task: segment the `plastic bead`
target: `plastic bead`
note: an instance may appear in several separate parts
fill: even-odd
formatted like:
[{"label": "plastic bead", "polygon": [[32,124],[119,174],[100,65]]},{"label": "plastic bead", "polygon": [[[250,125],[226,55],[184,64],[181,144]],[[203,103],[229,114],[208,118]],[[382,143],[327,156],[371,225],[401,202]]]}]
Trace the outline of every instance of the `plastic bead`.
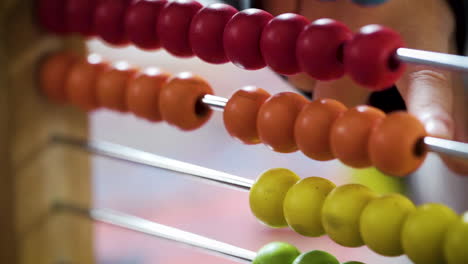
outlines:
[{"label": "plastic bead", "polygon": [[99,77],[96,85],[97,95],[98,101],[100,106],[105,107],[109,109],[114,110],[121,112],[128,112],[128,107],[126,101],[126,96],[128,88],[128,83],[130,79],[134,77],[137,73],[137,69],[130,67],[126,62],[120,62],[115,64],[111,70],[103,72]]},{"label": "plastic bead", "polygon": [[281,242],[273,242],[266,245],[259,250],[255,258],[251,264],[292,264],[295,258],[300,255],[299,250],[295,247],[293,245]]},{"label": "plastic bead", "polygon": [[96,89],[97,79],[101,73],[109,69],[108,63],[104,62],[100,56],[95,54],[91,54],[86,58],[76,63],[71,67],[65,86],[66,92],[69,102],[87,111],[93,110],[99,107],[99,104],[97,98]]},{"label": "plastic bead", "polygon": [[176,0],[167,4],[160,14],[157,25],[157,31],[162,45],[167,51],[175,56],[182,57],[190,57],[194,55],[189,40],[189,34],[191,22],[194,16],[202,6],[200,3],[192,0]]},{"label": "plastic bead", "polygon": [[451,226],[449,228],[445,236],[444,243],[444,252],[445,258],[448,264],[468,263],[468,252],[467,248],[468,242],[468,213],[465,213],[465,217],[461,219],[455,223]]},{"label": "plastic bead", "polygon": [[352,2],[357,4],[359,5],[368,6],[379,5],[384,3],[388,1],[389,0],[352,0]]},{"label": "plastic bead", "polygon": [[265,27],[262,34],[260,44],[262,55],[267,65],[275,71],[281,74],[288,75],[296,74],[300,71],[296,56],[296,45],[299,34],[301,33],[303,29],[309,22],[304,16],[290,13],[282,14],[272,19]]},{"label": "plastic bead", "polygon": [[211,117],[212,111],[209,107],[201,103],[201,98],[207,94],[213,94],[213,90],[206,81],[199,77],[187,72],[183,72],[178,74],[170,79],[161,89],[159,102],[160,112],[164,120],[182,130],[188,131],[196,129],[202,126]]},{"label": "plastic bead", "polygon": [[447,229],[458,220],[458,216],[452,209],[440,204],[427,204],[419,207],[408,215],[403,226],[401,235],[402,239],[402,244],[405,254],[416,264],[435,264],[446,263],[443,252],[443,242]]},{"label": "plastic bead", "polygon": [[68,32],[65,20],[66,15],[65,10],[66,1],[60,0],[38,0],[37,13],[40,25],[49,31],[61,35],[62,35]]},{"label": "plastic bead", "polygon": [[125,21],[125,31],[130,41],[138,47],[145,50],[152,50],[159,49],[161,46],[160,41],[156,29],[157,22],[161,11],[168,2],[165,0],[158,0],[154,1],[146,0],[141,0],[131,5],[126,12]]},{"label": "plastic bead", "polygon": [[326,252],[318,250],[314,250],[309,252],[303,253],[294,260],[293,264],[339,264],[340,262],[332,255]]},{"label": "plastic bead", "polygon": [[365,243],[369,248],[378,253],[385,256],[398,256],[404,254],[401,242],[401,233],[404,222],[408,214],[414,210],[415,208],[414,204],[407,198],[399,194],[390,194],[375,199],[369,202],[362,212],[360,219],[360,230],[362,238]]},{"label": "plastic bead", "polygon": [[234,93],[225,106],[223,113],[224,124],[226,129],[231,136],[240,140],[246,144],[257,144],[261,142],[257,130],[257,115],[262,104],[270,97],[269,93],[262,89],[251,86],[248,86]]},{"label": "plastic bead", "polygon": [[246,9],[234,15],[226,26],[223,39],[225,52],[228,59],[238,67],[249,70],[255,70],[260,69],[266,66],[265,62],[262,56],[260,48],[260,41],[263,30],[265,26],[273,17],[272,15],[262,10],[256,9]]},{"label": "plastic bead", "polygon": [[194,54],[203,60],[210,63],[219,64],[225,63],[229,61],[225,54],[223,40],[223,35],[226,24],[235,13],[237,13],[237,9],[229,5],[218,3],[214,3],[200,10],[193,18],[190,29],[190,43]]},{"label": "plastic bead", "polygon": [[100,0],[95,11],[94,22],[96,34],[100,37],[106,42],[115,46],[122,46],[130,43],[125,33],[125,13],[127,9],[129,4],[129,0]]},{"label": "plastic bead", "polygon": [[274,169],[271,169],[261,174],[251,188],[249,195],[249,202],[251,210],[258,220],[268,226],[276,228],[281,227],[286,227],[287,223],[284,216],[283,209],[283,202],[288,191],[294,184],[300,180],[300,177],[290,170],[282,168],[278,168]]},{"label": "plastic bead", "polygon": [[300,150],[307,156],[313,159],[323,161],[335,159],[330,147],[330,132],[334,122],[347,108],[341,103],[332,99],[320,99],[313,101],[304,107],[298,116],[295,123],[294,132],[295,141]]},{"label": "plastic bead", "polygon": [[345,73],[343,61],[343,52],[344,46],[352,37],[352,33],[347,26],[340,22],[332,19],[324,18],[315,21],[308,25],[298,37],[297,44],[296,57],[301,70],[316,79],[324,81],[333,80],[341,78]]},{"label": "plastic bead", "polygon": [[56,103],[67,103],[67,99],[65,89],[65,84],[69,71],[74,63],[79,59],[78,55],[67,51],[63,51],[50,56],[44,61],[40,68],[39,77],[39,87],[42,93],[44,93],[48,99]]},{"label": "plastic bead", "polygon": [[328,194],[336,187],[333,183],[326,179],[317,177],[310,177],[301,180],[291,187],[287,193],[283,203],[283,210],[285,218],[289,226],[296,232],[302,235],[312,237],[317,237],[323,235],[325,231],[324,231],[321,220],[321,212],[324,201]]},{"label": "plastic bead", "polygon": [[385,113],[377,108],[363,105],[355,107],[343,113],[343,115],[336,120],[331,129],[330,138],[330,143],[334,156],[347,165],[356,168],[363,168],[371,166],[372,163],[369,156],[368,147],[369,138],[373,129],[379,121],[385,118]]},{"label": "plastic bead", "polygon": [[68,0],[62,2],[66,2],[66,18],[65,16],[67,26],[69,31],[73,33],[78,33],[85,36],[89,37],[95,35],[94,22],[94,16],[97,4],[97,1],[93,0]]},{"label": "plastic bead", "polygon": [[159,99],[162,86],[166,83],[170,76],[169,74],[162,72],[155,68],[148,68],[143,72],[131,79],[128,85],[127,98],[127,102],[128,110],[137,116],[154,122],[163,120],[159,108]]},{"label": "plastic bead", "polygon": [[270,147],[276,152],[287,153],[297,151],[298,148],[295,141],[294,134],[294,128],[296,119],[302,109],[308,102],[306,98],[296,93],[288,92],[282,92],[269,98],[260,108],[257,119],[257,127],[260,138],[262,142]]},{"label": "plastic bead", "polygon": [[371,89],[376,91],[385,89],[390,87],[401,77],[405,70],[404,64],[399,62],[395,57],[396,50],[404,45],[403,41],[398,33],[389,28],[378,25],[369,25],[362,28],[345,47],[344,54],[344,61],[346,70],[356,82]]},{"label": "plastic bead", "polygon": [[332,240],[341,245],[349,247],[358,247],[364,245],[363,241],[360,234],[359,220],[363,209],[364,209],[368,202],[377,197],[377,194],[365,186],[357,184],[349,184],[338,187],[331,191],[325,200],[322,210],[322,223],[326,232]]},{"label": "plastic bead", "polygon": [[424,160],[427,152],[421,140],[426,136],[426,132],[422,124],[413,116],[405,112],[396,112],[390,114],[384,119],[376,125],[369,139],[369,155],[373,164],[384,173],[395,176],[405,176],[414,171],[419,167]]}]

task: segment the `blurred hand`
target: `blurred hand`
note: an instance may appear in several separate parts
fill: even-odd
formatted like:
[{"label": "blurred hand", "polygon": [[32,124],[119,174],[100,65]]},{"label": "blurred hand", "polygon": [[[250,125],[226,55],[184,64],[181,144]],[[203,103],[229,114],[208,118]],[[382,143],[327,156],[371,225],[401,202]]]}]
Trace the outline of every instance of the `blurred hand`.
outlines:
[{"label": "blurred hand", "polygon": [[[264,0],[262,4],[265,9],[274,15],[290,12],[302,14],[312,21],[321,18],[332,18],[343,22],[352,30],[356,32],[360,27],[370,24],[382,24],[400,32],[408,48],[420,49],[448,53],[455,53],[455,23],[453,14],[446,0],[390,0],[386,3],[375,7],[362,7],[347,1],[324,2],[313,0]],[[395,84],[406,103],[408,111],[417,117],[425,126],[428,133],[433,136],[468,142],[468,95],[464,92],[461,78],[459,74],[426,66],[408,65],[405,75]],[[299,89],[314,92],[314,98],[334,98],[350,106],[366,103],[369,95],[369,91],[359,86],[347,77],[334,81],[329,82],[317,81],[304,74],[288,77],[291,83]],[[454,158],[442,157],[449,168],[458,173],[468,175],[468,161]]]}]

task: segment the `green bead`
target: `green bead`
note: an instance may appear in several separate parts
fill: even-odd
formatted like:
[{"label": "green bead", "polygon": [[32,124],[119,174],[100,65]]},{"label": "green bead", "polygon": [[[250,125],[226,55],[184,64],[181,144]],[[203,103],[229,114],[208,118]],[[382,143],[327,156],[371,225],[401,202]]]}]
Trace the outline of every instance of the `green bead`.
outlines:
[{"label": "green bead", "polygon": [[294,260],[293,264],[339,264],[339,261],[332,255],[326,252],[318,250],[308,252],[304,253],[299,256]]},{"label": "green bead", "polygon": [[253,261],[252,264],[292,264],[296,257],[300,255],[300,251],[295,247],[287,243],[279,242],[273,242],[266,245],[259,250],[256,257]]}]

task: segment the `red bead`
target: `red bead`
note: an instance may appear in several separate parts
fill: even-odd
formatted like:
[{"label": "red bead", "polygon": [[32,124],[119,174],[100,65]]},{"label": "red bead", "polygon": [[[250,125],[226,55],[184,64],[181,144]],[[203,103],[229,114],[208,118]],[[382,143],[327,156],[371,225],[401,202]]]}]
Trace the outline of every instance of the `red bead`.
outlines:
[{"label": "red bead", "polygon": [[138,47],[147,50],[153,50],[161,47],[160,41],[156,29],[157,22],[161,11],[168,2],[165,0],[159,0],[153,1],[147,0],[143,0],[133,4],[128,8],[125,19],[125,31],[130,41]]},{"label": "red bead", "polygon": [[396,60],[395,55],[396,50],[404,45],[403,41],[398,33],[389,28],[378,25],[369,25],[362,28],[345,47],[344,54],[344,61],[346,70],[356,82],[374,91],[383,90],[392,86],[401,76],[404,72],[405,68],[403,64]]},{"label": "red bead", "polygon": [[267,65],[280,74],[291,75],[300,72],[299,66],[296,57],[296,43],[299,35],[309,22],[306,18],[300,15],[290,13],[286,13],[278,16],[271,20],[265,27],[262,34],[260,44],[262,55]]},{"label": "red bead", "polygon": [[256,70],[266,66],[260,50],[260,42],[262,31],[265,26],[273,17],[272,15],[262,10],[256,9],[246,9],[234,15],[226,26],[223,39],[225,52],[228,59],[234,63],[238,67],[250,70]]},{"label": "red bead", "polygon": [[95,12],[94,20],[96,33],[105,41],[110,44],[117,46],[127,45],[129,42],[124,29],[124,21],[125,13],[128,7],[128,0],[100,0]]},{"label": "red bead", "polygon": [[299,36],[297,43],[296,57],[300,66],[301,70],[316,79],[324,81],[333,80],[341,78],[345,73],[343,61],[343,50],[344,44],[348,42],[352,37],[352,32],[341,22],[326,18],[315,21],[308,25]]},{"label": "red bead", "polygon": [[189,40],[189,34],[191,22],[194,16],[202,6],[200,3],[192,0],[178,0],[171,2],[169,2],[161,12],[158,21],[157,30],[162,46],[170,53],[176,56],[183,57],[190,57],[194,55]]},{"label": "red bead", "polygon": [[37,13],[40,24],[46,29],[51,32],[62,35],[67,33],[67,29],[65,21],[65,9],[66,1],[60,0],[39,0],[37,8],[38,13]]},{"label": "red bead", "polygon": [[85,36],[92,36],[95,34],[94,25],[94,16],[97,4],[97,0],[68,0],[62,2],[66,2],[66,24],[69,31],[74,33],[78,33]]},{"label": "red bead", "polygon": [[207,62],[217,64],[225,63],[229,61],[225,54],[223,42],[223,35],[226,24],[237,11],[234,7],[225,4],[217,3],[208,6],[200,10],[194,17],[191,24],[190,33],[190,42],[193,52],[201,59]]}]

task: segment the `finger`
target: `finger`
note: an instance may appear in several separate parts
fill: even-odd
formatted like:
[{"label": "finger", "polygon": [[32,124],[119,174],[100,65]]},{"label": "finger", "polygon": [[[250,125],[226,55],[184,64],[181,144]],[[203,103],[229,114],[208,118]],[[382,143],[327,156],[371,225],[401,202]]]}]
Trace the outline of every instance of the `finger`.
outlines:
[{"label": "finger", "polygon": [[300,0],[290,0],[286,1],[282,0],[264,0],[262,1],[261,2],[261,7],[273,15],[276,16],[283,13],[297,13],[298,5],[298,1]]},{"label": "finger", "polygon": [[299,73],[299,74],[288,76],[287,77],[290,83],[296,88],[306,92],[312,92],[314,89],[316,82],[313,78],[304,73]]},{"label": "finger", "polygon": [[354,82],[348,77],[344,77],[338,80],[325,82],[323,81],[318,81],[314,89],[314,99],[321,98],[331,98],[337,100],[350,107],[366,103],[368,98],[370,94],[369,90],[361,87]]}]

